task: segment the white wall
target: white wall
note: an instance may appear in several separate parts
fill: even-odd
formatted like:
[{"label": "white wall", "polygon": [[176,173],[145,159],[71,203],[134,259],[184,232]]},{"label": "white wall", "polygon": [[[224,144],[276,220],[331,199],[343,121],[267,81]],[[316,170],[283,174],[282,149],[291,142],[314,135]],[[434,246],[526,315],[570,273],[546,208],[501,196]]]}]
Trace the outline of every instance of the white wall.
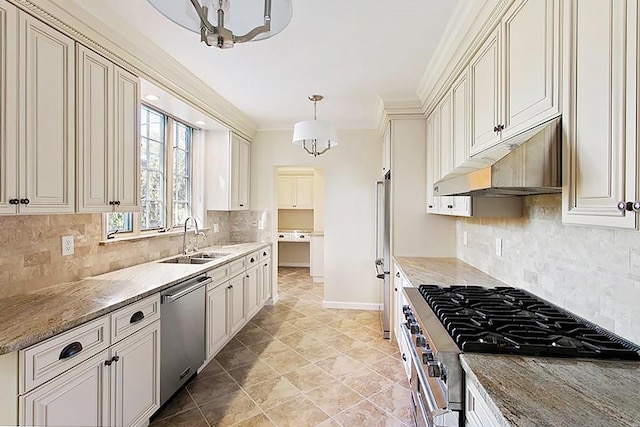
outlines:
[{"label": "white wall", "polygon": [[[251,179],[252,209],[276,211],[276,169],[280,166],[302,166],[323,168],[325,177],[324,206],[325,260],[324,301],[331,302],[366,304],[381,304],[381,282],[376,279],[373,262],[375,257],[374,209],[375,205],[374,184],[378,177],[382,159],[375,130],[350,130],[338,132],[340,145],[315,158],[291,143],[292,131],[259,131],[251,147],[252,164]],[[271,228],[277,231],[277,219],[272,215],[274,223]]]}]

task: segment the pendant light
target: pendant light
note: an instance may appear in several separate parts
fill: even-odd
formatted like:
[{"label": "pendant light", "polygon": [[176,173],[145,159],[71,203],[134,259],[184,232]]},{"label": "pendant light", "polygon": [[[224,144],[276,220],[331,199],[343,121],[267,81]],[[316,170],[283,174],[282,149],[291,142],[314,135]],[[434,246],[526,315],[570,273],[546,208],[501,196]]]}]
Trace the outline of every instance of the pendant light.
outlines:
[{"label": "pendant light", "polygon": [[314,105],[314,120],[298,122],[294,125],[293,139],[292,143],[299,146],[315,157],[324,153],[333,147],[338,145],[337,136],[336,131],[330,123],[317,120],[317,103],[324,98],[320,95],[313,95],[308,98]]},{"label": "pendant light", "polygon": [[263,5],[257,0],[148,0],[151,5],[166,17],[184,28],[201,35],[201,41],[210,46],[215,46],[222,49],[233,47],[235,43],[261,40],[272,37],[282,31],[290,22],[292,15],[292,5],[291,0],[264,0]]}]

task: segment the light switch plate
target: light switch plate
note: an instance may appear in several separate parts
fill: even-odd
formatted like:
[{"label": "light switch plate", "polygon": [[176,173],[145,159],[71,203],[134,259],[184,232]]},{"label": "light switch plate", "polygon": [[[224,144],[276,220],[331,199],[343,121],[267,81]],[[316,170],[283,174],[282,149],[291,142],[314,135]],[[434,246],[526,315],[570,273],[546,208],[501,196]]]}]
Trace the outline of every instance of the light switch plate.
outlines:
[{"label": "light switch plate", "polygon": [[463,234],[463,245],[467,247],[468,239],[467,231],[464,231]]},{"label": "light switch plate", "polygon": [[219,231],[219,225],[218,223],[214,223],[213,226],[213,231],[214,233],[218,233]]},{"label": "light switch plate", "polygon": [[502,243],[503,243],[501,238],[496,238],[496,243],[495,250],[496,256],[497,256],[501,257],[503,252],[503,247]]},{"label": "light switch plate", "polygon": [[64,236],[61,238],[62,246],[62,254],[63,256],[72,255],[74,254],[74,240],[73,236]]}]

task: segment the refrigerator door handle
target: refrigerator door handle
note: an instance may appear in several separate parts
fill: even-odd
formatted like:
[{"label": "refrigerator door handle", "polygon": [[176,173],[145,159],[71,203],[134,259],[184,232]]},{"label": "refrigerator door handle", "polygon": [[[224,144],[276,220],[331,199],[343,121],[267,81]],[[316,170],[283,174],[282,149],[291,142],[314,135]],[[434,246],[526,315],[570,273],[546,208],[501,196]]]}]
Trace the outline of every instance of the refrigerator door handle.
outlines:
[{"label": "refrigerator door handle", "polygon": [[375,260],[376,276],[379,279],[384,279],[385,272],[384,271],[383,258],[379,258]]},{"label": "refrigerator door handle", "polygon": [[375,243],[376,247],[375,250],[375,254],[376,262],[381,256],[379,249],[380,243],[380,236],[381,216],[382,212],[380,210],[380,193],[383,188],[384,182],[382,181],[376,181],[375,202]]}]

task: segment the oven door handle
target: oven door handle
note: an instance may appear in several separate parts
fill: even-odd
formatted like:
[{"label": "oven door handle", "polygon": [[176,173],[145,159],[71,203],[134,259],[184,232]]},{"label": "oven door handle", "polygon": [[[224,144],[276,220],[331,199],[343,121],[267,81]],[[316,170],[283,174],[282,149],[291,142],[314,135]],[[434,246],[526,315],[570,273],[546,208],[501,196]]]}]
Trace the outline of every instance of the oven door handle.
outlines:
[{"label": "oven door handle", "polygon": [[[429,382],[426,377],[415,348],[410,344],[409,347],[409,351],[418,377],[418,381],[424,386],[420,389],[424,390],[424,395],[428,408],[424,408],[422,403],[423,399],[417,399],[420,406],[423,412],[428,414],[430,420],[432,421],[435,416],[441,415],[450,412],[449,409],[440,408],[437,403],[436,399],[429,386]],[[404,323],[402,329],[408,342],[412,343],[410,331]]]}]

